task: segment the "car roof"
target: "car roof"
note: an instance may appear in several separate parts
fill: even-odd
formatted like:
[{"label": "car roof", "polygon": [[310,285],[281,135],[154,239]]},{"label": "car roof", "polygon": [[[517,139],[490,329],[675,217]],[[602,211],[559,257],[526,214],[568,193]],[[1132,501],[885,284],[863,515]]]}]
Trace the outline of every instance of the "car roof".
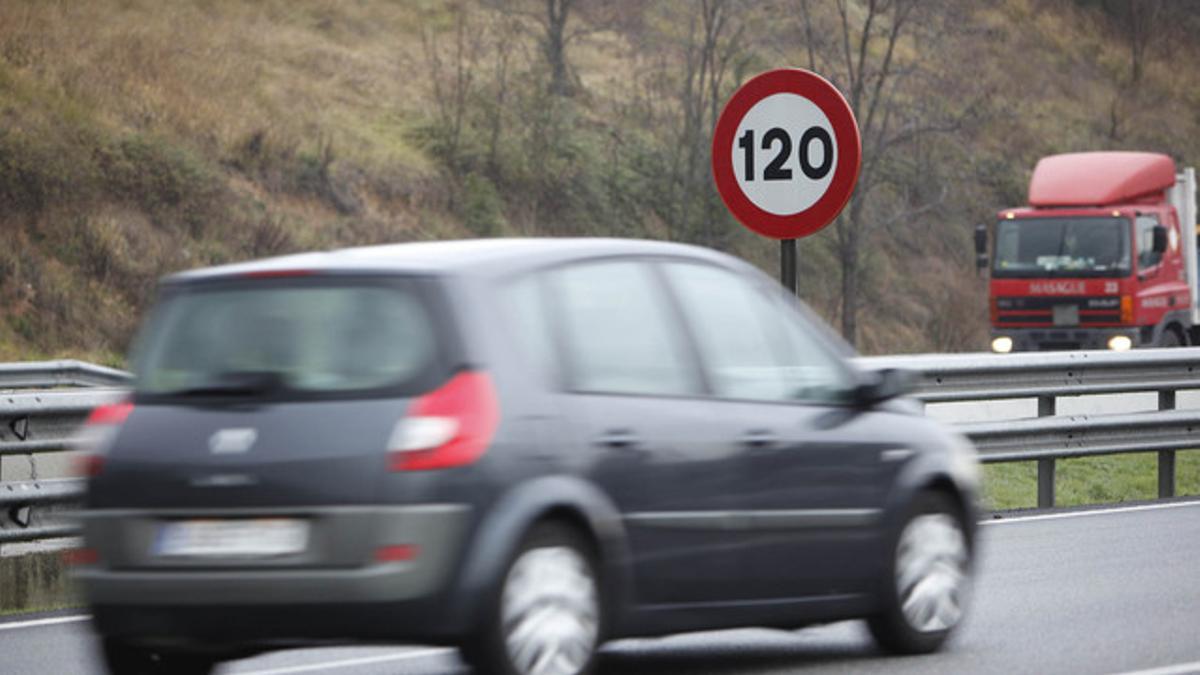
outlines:
[{"label": "car roof", "polygon": [[402,272],[431,274],[498,275],[586,258],[630,255],[676,257],[707,260],[725,265],[742,264],[735,258],[701,247],[662,241],[606,238],[497,238],[487,239],[431,241],[349,248],[291,255],[193,270],[171,275],[164,280],[169,283],[196,281],[243,275],[284,275],[295,271],[318,272],[326,271],[349,272]]}]

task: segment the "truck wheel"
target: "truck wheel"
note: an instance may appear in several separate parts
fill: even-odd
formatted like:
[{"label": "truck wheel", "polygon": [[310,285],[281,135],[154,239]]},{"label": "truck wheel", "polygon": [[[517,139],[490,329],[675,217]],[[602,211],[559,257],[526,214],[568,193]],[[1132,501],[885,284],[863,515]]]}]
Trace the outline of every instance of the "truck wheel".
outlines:
[{"label": "truck wheel", "polygon": [[906,654],[927,653],[938,650],[963,618],[970,585],[971,553],[961,516],[948,497],[937,492],[922,492],[913,502],[898,535],[894,536],[891,556],[881,591],[881,611],[868,618],[868,626],[875,640],[888,651]]},{"label": "truck wheel", "polygon": [[103,660],[108,672],[113,675],[208,675],[213,672],[216,662],[212,658],[202,655],[170,651],[155,650],[137,646],[112,638],[103,638],[102,643],[102,652]]},{"label": "truck wheel", "polygon": [[1163,348],[1176,347],[1183,345],[1183,343],[1177,330],[1173,328],[1168,328],[1164,330],[1159,342],[1159,346]]},{"label": "truck wheel", "polygon": [[597,564],[590,546],[574,529],[557,523],[546,523],[536,527],[528,534],[510,563],[498,591],[489,605],[479,634],[460,651],[477,675],[582,675],[591,671],[600,641],[602,621],[602,605]]}]

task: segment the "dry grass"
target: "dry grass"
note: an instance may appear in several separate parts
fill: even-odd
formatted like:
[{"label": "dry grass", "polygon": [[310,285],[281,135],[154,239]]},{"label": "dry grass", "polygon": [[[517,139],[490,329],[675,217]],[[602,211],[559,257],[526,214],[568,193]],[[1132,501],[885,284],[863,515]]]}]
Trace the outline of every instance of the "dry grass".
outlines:
[{"label": "dry grass", "polygon": [[423,82],[412,76],[418,56],[411,7],[404,3],[352,3],[281,0],[251,3],[223,0],[171,2],[100,0],[96,2],[16,2],[0,4],[0,50],[21,76],[88,108],[106,127],[128,131],[150,131],[186,141],[208,155],[228,156],[251,135],[263,133],[270,143],[294,151],[314,149],[322,139],[331,139],[341,157],[368,165],[387,163],[419,164],[422,157],[403,141],[404,120],[395,114],[419,109]]},{"label": "dry grass", "polygon": [[93,2],[0,2],[0,193],[0,293],[0,358],[13,360],[76,353],[112,362],[114,350],[122,350],[155,279],[166,272],[237,258],[346,243],[414,238],[429,206],[421,192],[436,186],[435,167],[409,142],[412,120],[421,114],[426,83],[419,73],[419,7],[409,3],[367,3],[206,0],[172,2],[100,0]]}]

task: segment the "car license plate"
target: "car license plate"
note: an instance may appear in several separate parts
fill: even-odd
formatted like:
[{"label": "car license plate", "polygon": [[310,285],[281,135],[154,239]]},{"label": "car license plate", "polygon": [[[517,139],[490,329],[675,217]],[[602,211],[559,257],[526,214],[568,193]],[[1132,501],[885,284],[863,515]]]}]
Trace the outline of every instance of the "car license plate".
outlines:
[{"label": "car license plate", "polygon": [[155,544],[155,553],[160,556],[183,557],[267,557],[288,555],[303,552],[307,547],[309,535],[309,524],[305,520],[282,518],[260,519],[206,520],[188,520],[169,522],[161,525]]},{"label": "car license plate", "polygon": [[1079,310],[1078,305],[1056,305],[1053,309],[1053,324],[1056,326],[1075,326],[1079,324]]}]

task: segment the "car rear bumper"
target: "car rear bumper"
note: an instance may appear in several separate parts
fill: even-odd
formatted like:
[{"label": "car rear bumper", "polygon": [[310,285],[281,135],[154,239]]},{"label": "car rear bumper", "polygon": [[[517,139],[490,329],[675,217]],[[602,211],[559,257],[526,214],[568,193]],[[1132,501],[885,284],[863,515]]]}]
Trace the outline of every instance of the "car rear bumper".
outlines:
[{"label": "car rear bumper", "polygon": [[111,571],[92,568],[78,570],[75,576],[82,586],[89,602],[110,605],[130,604],[160,606],[241,604],[284,605],[299,602],[309,604],[364,603],[406,600],[421,597],[440,590],[444,568],[426,563],[387,563],[367,566],[361,569],[343,570],[182,572],[178,571]]},{"label": "car rear bumper", "polygon": [[[416,627],[429,617],[427,601],[445,593],[453,570],[457,569],[469,523],[470,508],[464,505],[391,506],[270,511],[273,517],[306,515],[314,524],[310,544],[302,554],[276,560],[156,559],[152,554],[154,524],[173,518],[233,517],[230,511],[145,512],[97,510],[84,513],[84,543],[98,552],[99,562],[74,569],[76,578],[94,612],[102,634],[151,637],[189,636],[341,638],[407,634],[399,622],[406,613]],[[402,546],[404,559],[377,560],[376,554]],[[388,617],[376,630],[370,617]]]}]

